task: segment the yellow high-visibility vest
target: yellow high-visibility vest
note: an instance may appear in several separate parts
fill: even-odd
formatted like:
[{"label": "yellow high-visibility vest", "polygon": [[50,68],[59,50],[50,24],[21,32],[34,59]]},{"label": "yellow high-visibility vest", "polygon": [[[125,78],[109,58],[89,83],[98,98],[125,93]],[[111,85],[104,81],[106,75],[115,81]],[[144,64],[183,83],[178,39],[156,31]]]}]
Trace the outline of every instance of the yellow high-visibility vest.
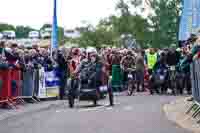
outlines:
[{"label": "yellow high-visibility vest", "polygon": [[153,54],[148,53],[147,56],[147,64],[149,69],[153,69],[153,68],[157,61],[157,53]]}]

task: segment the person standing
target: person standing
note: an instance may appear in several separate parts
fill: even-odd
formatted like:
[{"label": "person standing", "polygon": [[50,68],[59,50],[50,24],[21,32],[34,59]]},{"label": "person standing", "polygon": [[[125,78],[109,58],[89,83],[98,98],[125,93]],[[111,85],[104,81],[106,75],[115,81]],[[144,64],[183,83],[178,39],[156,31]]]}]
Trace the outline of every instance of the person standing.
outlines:
[{"label": "person standing", "polygon": [[149,51],[149,52],[146,53],[145,60],[146,64],[148,68],[149,73],[151,76],[152,72],[152,71],[155,65],[159,58],[159,56],[156,52],[155,49],[151,48]]},{"label": "person standing", "polygon": [[142,88],[141,92],[142,91],[144,91],[144,72],[145,68],[144,57],[144,51],[140,51],[136,57],[136,70],[137,84],[137,91],[140,91],[140,85]]},{"label": "person standing", "polygon": [[57,56],[57,61],[60,72],[60,83],[59,94],[60,100],[63,100],[65,95],[65,90],[67,79],[68,67],[68,63],[63,54],[61,51],[58,51]]}]

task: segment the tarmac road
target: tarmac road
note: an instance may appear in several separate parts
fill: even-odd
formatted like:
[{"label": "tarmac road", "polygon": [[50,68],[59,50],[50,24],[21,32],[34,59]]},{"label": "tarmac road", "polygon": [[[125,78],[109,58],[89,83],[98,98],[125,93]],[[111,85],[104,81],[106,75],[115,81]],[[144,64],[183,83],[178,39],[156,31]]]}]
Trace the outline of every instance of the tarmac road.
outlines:
[{"label": "tarmac road", "polygon": [[49,108],[34,112],[30,113],[25,113],[24,115],[14,116],[0,121],[0,133],[190,133],[190,132],[177,126],[177,125],[168,120],[167,119],[162,109],[163,105],[167,103],[176,99],[178,97],[168,96],[147,96],[142,95],[138,96],[134,96],[130,97],[124,96],[118,96],[114,99],[116,104],[114,107],[110,107],[106,106],[108,101],[105,100],[100,102],[100,106],[94,107],[86,107],[90,104],[87,102],[76,103],[76,107],[73,109],[69,109],[66,100],[66,104],[61,104],[58,106],[53,106]]}]

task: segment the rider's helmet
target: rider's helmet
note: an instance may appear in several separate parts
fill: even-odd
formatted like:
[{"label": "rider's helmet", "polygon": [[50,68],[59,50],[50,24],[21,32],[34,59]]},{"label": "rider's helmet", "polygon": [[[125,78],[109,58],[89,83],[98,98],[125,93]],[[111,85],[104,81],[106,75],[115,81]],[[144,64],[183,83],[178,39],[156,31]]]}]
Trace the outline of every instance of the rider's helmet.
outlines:
[{"label": "rider's helmet", "polygon": [[133,56],[133,52],[130,50],[128,51],[127,52],[127,56]]},{"label": "rider's helmet", "polygon": [[181,48],[177,48],[176,50],[177,52],[181,52]]},{"label": "rider's helmet", "polygon": [[88,47],[86,50],[88,56],[86,57],[91,58],[93,55],[93,57],[97,55],[97,50],[96,49],[92,47]]},{"label": "rider's helmet", "polygon": [[97,50],[96,49],[92,47],[88,47],[86,51],[88,54],[93,54],[91,53],[96,54],[97,54]]},{"label": "rider's helmet", "polygon": [[80,52],[79,48],[75,48],[72,50],[72,54],[75,55],[75,56],[80,54]]}]

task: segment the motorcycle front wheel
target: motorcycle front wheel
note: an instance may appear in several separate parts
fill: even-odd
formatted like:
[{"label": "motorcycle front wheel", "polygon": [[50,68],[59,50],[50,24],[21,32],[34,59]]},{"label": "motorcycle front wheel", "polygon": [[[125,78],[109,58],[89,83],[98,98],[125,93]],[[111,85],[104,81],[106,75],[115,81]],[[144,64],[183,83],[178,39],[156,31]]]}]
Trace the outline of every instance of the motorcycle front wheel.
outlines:
[{"label": "motorcycle front wheel", "polygon": [[109,92],[109,98],[110,106],[114,106],[114,99],[112,91],[110,94]]},{"label": "motorcycle front wheel", "polygon": [[133,87],[132,83],[128,83],[128,91],[127,95],[130,96],[132,96],[134,91],[134,87]]},{"label": "motorcycle front wheel", "polygon": [[69,106],[70,108],[74,108],[74,102],[75,100],[73,96],[69,96],[68,98]]}]

